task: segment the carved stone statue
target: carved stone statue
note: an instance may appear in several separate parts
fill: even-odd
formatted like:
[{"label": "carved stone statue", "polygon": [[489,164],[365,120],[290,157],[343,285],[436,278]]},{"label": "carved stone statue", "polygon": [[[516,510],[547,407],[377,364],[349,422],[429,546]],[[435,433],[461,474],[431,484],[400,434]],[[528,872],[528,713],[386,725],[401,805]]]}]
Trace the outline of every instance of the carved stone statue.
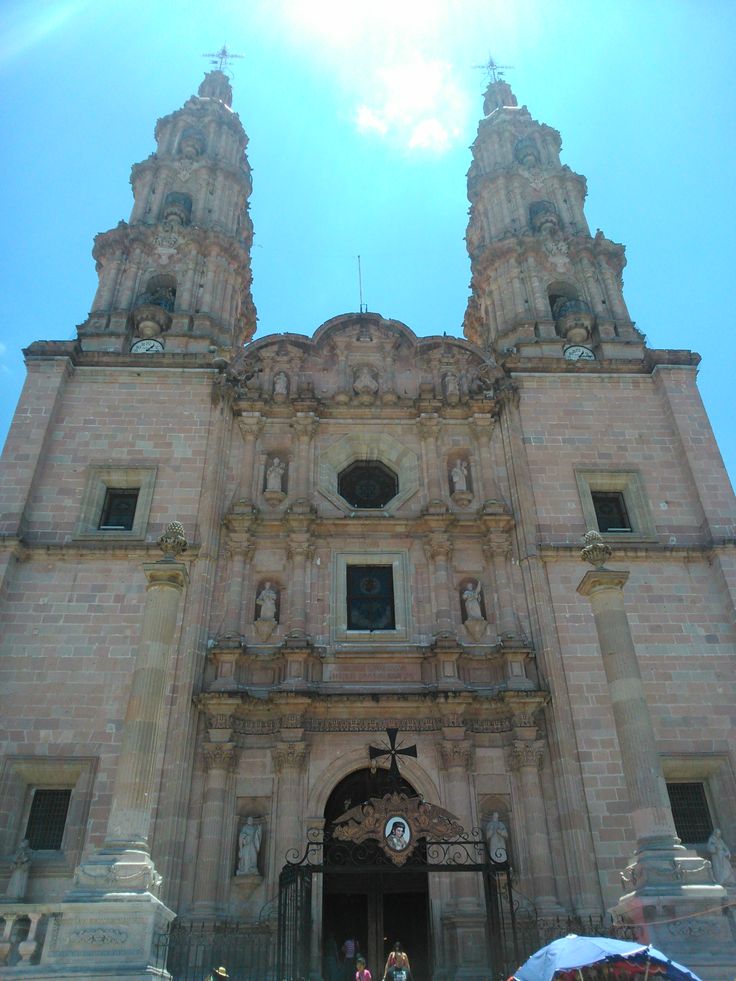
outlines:
[{"label": "carved stone statue", "polygon": [[274,375],[273,384],[273,393],[276,400],[284,400],[288,396],[289,390],[289,379],[287,375],[284,371],[279,371]]},{"label": "carved stone statue", "polygon": [[464,623],[465,628],[476,642],[480,642],[487,628],[487,621],[483,616],[481,607],[482,597],[482,589],[479,581],[476,581],[475,585],[471,582],[467,584],[461,595],[465,606],[466,616]]},{"label": "carved stone statue", "polygon": [[281,461],[279,457],[274,457],[266,472],[266,491],[281,493],[283,492],[282,481],[286,468],[285,463]]},{"label": "carved stone statue", "polygon": [[353,389],[360,396],[374,396],[377,394],[379,387],[378,383],[373,373],[369,367],[365,366],[356,367],[354,374]]},{"label": "carved stone statue", "polygon": [[499,817],[498,811],[494,811],[490,819],[485,826],[485,837],[490,856],[494,862],[501,863],[506,862],[508,857],[507,847],[508,831],[504,823]]},{"label": "carved stone statue", "polygon": [[28,839],[24,839],[20,844],[12,860],[11,867],[11,876],[6,889],[6,895],[8,899],[17,900],[25,899],[31,863],[31,852]]},{"label": "carved stone statue", "polygon": [[451,475],[452,489],[454,493],[461,492],[468,492],[467,482],[468,466],[465,460],[458,460],[454,465],[451,471]]},{"label": "carved stone statue", "polygon": [[443,377],[443,385],[445,396],[450,403],[455,404],[459,401],[460,393],[458,379],[454,372],[446,372]]},{"label": "carved stone statue", "polygon": [[707,849],[710,854],[714,883],[724,886],[736,886],[736,878],[730,861],[731,853],[729,848],[723,839],[719,828],[715,828],[710,836],[707,845]]},{"label": "carved stone statue", "polygon": [[237,875],[258,875],[258,858],[262,837],[262,827],[254,822],[253,816],[249,816],[240,830],[238,846],[238,860]]},{"label": "carved stone statue", "polygon": [[484,620],[481,609],[482,589],[478,580],[474,587],[470,582],[463,592],[462,597],[465,604],[467,619],[472,620]]},{"label": "carved stone statue", "polygon": [[256,599],[256,604],[260,607],[259,619],[275,623],[276,619],[276,607],[278,596],[278,592],[272,586],[270,582],[266,582],[263,588]]}]

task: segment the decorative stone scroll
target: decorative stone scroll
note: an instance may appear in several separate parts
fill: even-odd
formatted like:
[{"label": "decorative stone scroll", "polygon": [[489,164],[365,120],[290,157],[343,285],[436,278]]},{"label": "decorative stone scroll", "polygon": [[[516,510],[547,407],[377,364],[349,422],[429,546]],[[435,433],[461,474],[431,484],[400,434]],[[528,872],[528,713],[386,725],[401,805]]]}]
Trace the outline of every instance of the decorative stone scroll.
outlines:
[{"label": "decorative stone scroll", "polygon": [[455,838],[464,834],[464,829],[455,816],[443,808],[426,802],[417,797],[410,798],[405,795],[394,792],[381,798],[371,798],[362,804],[350,809],[337,819],[333,833],[336,840],[359,844],[369,840],[376,840],[386,856],[397,866],[403,866],[414,851],[420,839]]}]

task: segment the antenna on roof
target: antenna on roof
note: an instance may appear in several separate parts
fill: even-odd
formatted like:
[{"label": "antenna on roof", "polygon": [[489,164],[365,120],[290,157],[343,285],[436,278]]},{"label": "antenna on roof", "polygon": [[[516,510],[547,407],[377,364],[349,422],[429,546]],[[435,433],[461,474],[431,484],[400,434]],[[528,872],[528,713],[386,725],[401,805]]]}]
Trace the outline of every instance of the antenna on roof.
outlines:
[{"label": "antenna on roof", "polygon": [[244,58],[243,55],[233,53],[228,50],[225,43],[218,52],[212,53],[206,53],[201,56],[210,59],[210,64],[218,70],[222,72],[227,73],[228,64],[231,60]]},{"label": "antenna on roof", "polygon": [[482,70],[486,73],[486,77],[489,83],[494,83],[502,79],[506,70],[512,70],[514,66],[504,65],[499,65],[490,53],[489,54],[486,63],[473,66],[474,69]]},{"label": "antenna on roof", "polygon": [[358,254],[357,259],[359,289],[359,313],[367,313],[367,305],[363,301],[362,275],[361,262],[361,258]]}]

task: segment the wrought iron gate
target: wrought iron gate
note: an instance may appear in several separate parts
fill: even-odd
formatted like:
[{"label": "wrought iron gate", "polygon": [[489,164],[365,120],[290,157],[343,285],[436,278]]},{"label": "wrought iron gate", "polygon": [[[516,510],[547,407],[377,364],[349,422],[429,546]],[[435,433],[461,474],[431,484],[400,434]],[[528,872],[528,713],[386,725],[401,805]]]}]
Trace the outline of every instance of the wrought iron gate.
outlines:
[{"label": "wrought iron gate", "polygon": [[408,871],[422,871],[428,874],[480,874],[483,878],[486,909],[487,976],[506,979],[520,962],[520,946],[518,942],[511,874],[508,862],[496,863],[491,860],[480,829],[448,839],[424,841],[401,866],[397,866],[371,842],[356,844],[335,838],[328,830],[310,829],[304,853],[290,852],[279,879],[279,900],[277,981],[298,981],[309,975],[312,915],[311,906],[311,880],[315,874],[346,875],[375,874],[399,876]]}]

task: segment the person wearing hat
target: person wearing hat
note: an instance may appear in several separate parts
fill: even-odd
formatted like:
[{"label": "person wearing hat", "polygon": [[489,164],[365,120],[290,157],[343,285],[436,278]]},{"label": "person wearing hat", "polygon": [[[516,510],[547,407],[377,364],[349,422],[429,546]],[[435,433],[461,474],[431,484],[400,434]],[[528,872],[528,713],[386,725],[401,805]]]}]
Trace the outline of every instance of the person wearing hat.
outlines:
[{"label": "person wearing hat", "polygon": [[220,966],[215,968],[214,968],[205,980],[206,981],[229,981],[230,976],[224,966]]}]

